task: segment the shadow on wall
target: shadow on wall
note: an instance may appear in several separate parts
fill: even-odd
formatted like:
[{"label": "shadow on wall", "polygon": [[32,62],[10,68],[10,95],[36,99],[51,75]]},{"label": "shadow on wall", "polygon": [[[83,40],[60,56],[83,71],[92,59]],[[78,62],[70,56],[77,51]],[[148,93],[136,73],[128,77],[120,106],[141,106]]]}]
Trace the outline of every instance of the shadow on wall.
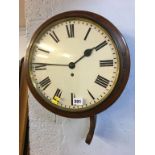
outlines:
[{"label": "shadow on wall", "polygon": [[129,144],[134,146],[134,120],[134,114],[135,94],[135,48],[135,44],[134,37],[128,36],[129,35],[124,35],[125,38],[129,48],[130,54],[131,64],[129,80],[127,84],[125,89],[120,97],[110,108],[103,112],[99,114],[98,114],[96,130],[95,131],[95,136],[99,137],[100,138],[104,141],[115,143],[126,143],[127,146]]}]

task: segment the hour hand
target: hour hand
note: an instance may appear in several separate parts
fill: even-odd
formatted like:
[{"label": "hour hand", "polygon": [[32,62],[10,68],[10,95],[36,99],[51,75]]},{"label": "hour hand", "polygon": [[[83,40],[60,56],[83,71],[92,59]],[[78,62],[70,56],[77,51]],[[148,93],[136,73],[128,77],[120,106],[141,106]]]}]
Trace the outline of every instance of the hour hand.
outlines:
[{"label": "hour hand", "polygon": [[89,56],[93,53],[92,52],[95,48],[94,46],[93,48],[87,49],[84,51],[84,56],[88,57]]},{"label": "hour hand", "polygon": [[99,50],[108,44],[107,41],[104,41],[102,42],[98,45],[95,47],[94,48],[97,52]]},{"label": "hour hand", "polygon": [[84,56],[86,56],[86,57],[91,55],[94,49],[97,51],[101,49],[102,48],[107,45],[107,41],[104,41],[102,42],[98,45],[89,49],[86,49],[84,52]]},{"label": "hour hand", "polygon": [[93,48],[87,49],[84,51],[84,53],[79,59],[74,62],[74,64],[75,64],[85,57],[87,57],[91,55],[93,50],[95,49],[94,46]]},{"label": "hour hand", "polygon": [[99,50],[105,46],[107,45],[107,41],[104,41],[102,42],[96,46],[89,49],[86,49],[84,52],[84,56],[90,56],[91,55],[93,50],[99,51],[97,50]]}]

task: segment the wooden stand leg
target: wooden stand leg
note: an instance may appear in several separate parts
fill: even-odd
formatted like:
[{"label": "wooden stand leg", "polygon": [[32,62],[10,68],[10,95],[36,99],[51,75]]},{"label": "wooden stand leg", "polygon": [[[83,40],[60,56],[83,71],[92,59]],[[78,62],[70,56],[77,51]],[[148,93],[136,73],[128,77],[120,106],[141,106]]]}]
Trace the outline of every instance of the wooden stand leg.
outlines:
[{"label": "wooden stand leg", "polygon": [[90,144],[92,140],[94,133],[96,125],[96,121],[97,117],[95,114],[94,116],[90,116],[90,126],[89,131],[86,138],[85,142],[88,144]]},{"label": "wooden stand leg", "polygon": [[20,86],[19,91],[19,155],[28,155],[29,151],[28,153],[28,88],[26,79],[26,75],[24,62],[24,58],[22,58],[20,62],[19,71],[19,88]]}]

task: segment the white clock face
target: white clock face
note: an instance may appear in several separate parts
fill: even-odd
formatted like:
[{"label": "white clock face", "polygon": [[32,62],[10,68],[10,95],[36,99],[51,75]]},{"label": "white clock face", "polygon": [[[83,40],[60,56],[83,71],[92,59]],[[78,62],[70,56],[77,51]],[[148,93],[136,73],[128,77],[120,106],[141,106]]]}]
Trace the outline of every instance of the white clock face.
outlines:
[{"label": "white clock face", "polygon": [[89,109],[104,101],[110,94],[114,88],[116,84],[119,74],[120,64],[118,52],[116,46],[114,42],[106,30],[97,24],[89,20],[82,18],[67,18],[53,23],[47,27],[40,33],[30,49],[29,69],[32,82],[36,90],[43,99],[47,102],[52,105],[58,108],[68,111],[79,111]]}]

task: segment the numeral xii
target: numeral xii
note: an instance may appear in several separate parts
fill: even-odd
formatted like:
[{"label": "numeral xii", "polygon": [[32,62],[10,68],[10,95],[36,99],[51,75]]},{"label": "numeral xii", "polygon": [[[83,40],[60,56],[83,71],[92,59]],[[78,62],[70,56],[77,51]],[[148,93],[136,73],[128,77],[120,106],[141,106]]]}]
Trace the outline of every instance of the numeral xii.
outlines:
[{"label": "numeral xii", "polygon": [[70,25],[66,25],[66,27],[67,33],[69,38],[73,38],[74,36],[74,24],[68,24]]}]

